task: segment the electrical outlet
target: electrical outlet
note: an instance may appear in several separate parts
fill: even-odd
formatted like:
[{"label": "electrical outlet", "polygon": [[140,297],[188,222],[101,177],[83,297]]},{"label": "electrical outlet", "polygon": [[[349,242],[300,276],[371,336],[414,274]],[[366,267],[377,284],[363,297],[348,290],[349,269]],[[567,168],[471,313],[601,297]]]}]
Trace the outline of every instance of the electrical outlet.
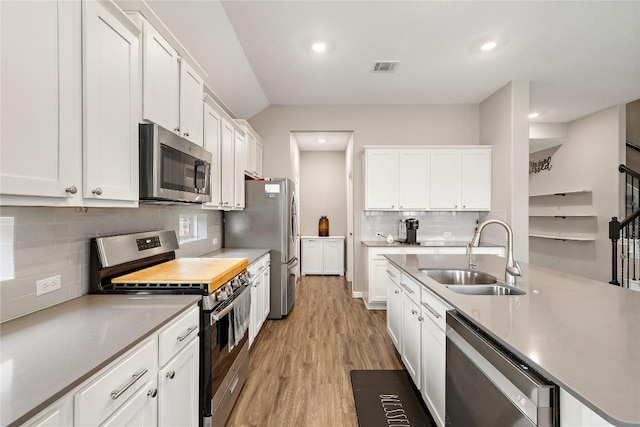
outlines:
[{"label": "electrical outlet", "polygon": [[444,232],[444,237],[452,237],[452,233],[450,232]]},{"label": "electrical outlet", "polygon": [[61,288],[61,282],[60,275],[58,275],[36,281],[36,295],[38,296],[57,290]]},{"label": "electrical outlet", "polygon": [[217,238],[213,238],[212,240],[212,244],[215,245],[219,244],[218,243],[218,239]]}]

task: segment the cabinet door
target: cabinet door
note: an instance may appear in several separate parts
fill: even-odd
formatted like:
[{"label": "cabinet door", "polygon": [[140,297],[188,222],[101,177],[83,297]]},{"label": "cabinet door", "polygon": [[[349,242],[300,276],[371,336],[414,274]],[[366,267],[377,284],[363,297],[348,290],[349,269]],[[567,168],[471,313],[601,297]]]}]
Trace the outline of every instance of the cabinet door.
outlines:
[{"label": "cabinet door", "polygon": [[142,107],[144,118],[178,134],[180,130],[179,113],[179,82],[180,76],[179,57],[177,52],[157,31],[149,22],[143,21],[143,100]]},{"label": "cabinet door", "polygon": [[331,274],[344,275],[344,239],[323,239],[323,274]]},{"label": "cabinet door", "polygon": [[203,137],[202,139],[203,127],[202,105],[203,99],[203,79],[182,59],[180,62],[180,99],[179,103],[180,107],[180,132],[183,137],[200,146],[203,146]]},{"label": "cabinet door", "polygon": [[260,308],[257,306],[259,305],[258,294],[259,290],[257,288],[255,281],[251,283],[250,295],[251,301],[250,311],[249,332],[249,347],[251,347],[256,336],[258,328],[259,320],[258,320]]},{"label": "cabinet door", "polygon": [[487,150],[466,150],[461,152],[461,199],[460,201],[462,209],[472,210],[476,211],[481,210],[490,210],[491,206],[491,151]]},{"label": "cabinet door", "polygon": [[387,266],[387,260],[372,260],[370,263],[370,280],[369,299],[373,302],[386,302],[387,286],[386,272]]},{"label": "cabinet door", "polygon": [[430,152],[429,171],[429,205],[430,209],[455,210],[459,208],[460,163],[460,153],[456,150],[434,150]]},{"label": "cabinet door", "polygon": [[398,152],[398,209],[427,209],[427,184],[428,152],[420,150],[408,150]]},{"label": "cabinet door", "polygon": [[301,257],[302,259],[301,274],[305,275],[310,274],[323,274],[323,243],[321,239],[301,239],[302,249]]},{"label": "cabinet door", "polygon": [[421,388],[421,318],[422,320],[420,309],[417,304],[410,299],[407,295],[403,293],[402,300],[402,327],[401,356],[406,368],[413,380],[417,388]]},{"label": "cabinet door", "polygon": [[231,209],[233,206],[235,181],[234,168],[235,163],[234,158],[234,128],[229,122],[224,119],[222,120],[221,139],[221,193],[222,207]]},{"label": "cabinet door", "polygon": [[387,330],[392,341],[399,353],[401,351],[402,329],[402,295],[400,287],[389,278],[387,281]]},{"label": "cabinet door", "polygon": [[258,139],[256,142],[256,153],[255,158],[256,172],[256,176],[259,177],[263,177],[263,169],[262,165],[263,161],[263,145]]},{"label": "cabinet door", "polygon": [[158,408],[157,389],[154,381],[149,381],[109,418],[100,427],[126,427],[151,426],[158,425],[157,420]]},{"label": "cabinet door", "polygon": [[430,313],[423,309],[422,314],[423,321],[422,324],[422,368],[423,372],[422,379],[422,392],[423,398],[435,420],[439,427],[444,425],[445,406],[446,356],[446,341],[445,332],[431,320]]},{"label": "cabinet door", "polygon": [[40,204],[76,205],[81,203],[81,89],[81,45],[80,2],[56,1],[27,2],[23,1],[0,1],[0,49],[2,57],[0,64],[0,163],[0,195],[41,196],[58,199],[44,199]]},{"label": "cabinet door", "polygon": [[82,3],[84,40],[83,46],[84,84],[84,141],[83,195],[84,199],[138,201],[138,119],[139,115],[138,46],[139,30],[114,3],[88,1]]},{"label": "cabinet door", "polygon": [[245,147],[243,135],[236,131],[234,135],[235,141],[234,146],[235,154],[234,152],[235,165],[234,176],[235,180],[234,189],[234,208],[239,209],[243,209],[245,206],[245,196],[244,173],[244,151]]},{"label": "cabinet door", "polygon": [[204,149],[212,153],[213,158],[210,171],[211,202],[206,203],[205,206],[220,207],[222,203],[221,195],[221,137],[222,119],[219,113],[215,111],[212,107],[204,102],[204,133],[203,137],[204,143]]},{"label": "cabinet door", "polygon": [[256,176],[255,160],[256,138],[252,133],[248,132],[245,135],[245,156],[244,169],[245,173],[251,176]]},{"label": "cabinet door", "polygon": [[31,419],[24,424],[25,426],[34,427],[56,427],[73,425],[73,395],[69,394],[60,399]]},{"label": "cabinet door", "polygon": [[397,204],[397,152],[393,150],[371,150],[365,152],[365,209],[372,210],[391,210],[398,209]]},{"label": "cabinet door", "polygon": [[263,272],[263,311],[262,315],[261,324],[263,324],[267,317],[270,311],[270,264],[271,263],[267,262],[266,267]]},{"label": "cabinet door", "polygon": [[158,426],[192,426],[197,427],[199,423],[199,339],[193,339],[190,344],[179,353],[160,370],[158,374]]}]

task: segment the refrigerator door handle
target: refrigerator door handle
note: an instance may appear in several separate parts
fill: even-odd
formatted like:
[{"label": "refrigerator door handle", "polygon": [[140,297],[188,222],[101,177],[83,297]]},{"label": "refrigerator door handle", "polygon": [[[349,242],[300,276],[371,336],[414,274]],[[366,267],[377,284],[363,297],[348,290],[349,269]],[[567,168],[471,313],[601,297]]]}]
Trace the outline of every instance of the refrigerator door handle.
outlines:
[{"label": "refrigerator door handle", "polygon": [[286,263],[285,264],[290,268],[297,266],[298,262],[298,258],[296,256]]}]

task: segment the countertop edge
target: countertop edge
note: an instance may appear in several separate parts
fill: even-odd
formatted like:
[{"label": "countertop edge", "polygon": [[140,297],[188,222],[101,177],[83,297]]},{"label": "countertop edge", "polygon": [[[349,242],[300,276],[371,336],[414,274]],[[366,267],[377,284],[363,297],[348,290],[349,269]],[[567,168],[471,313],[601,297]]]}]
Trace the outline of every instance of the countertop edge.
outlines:
[{"label": "countertop edge", "polygon": [[621,420],[605,412],[593,403],[564,382],[549,372],[540,365],[523,354],[495,334],[473,318],[469,313],[467,313],[454,302],[448,299],[435,290],[429,285],[423,281],[421,277],[417,276],[397,262],[392,259],[396,254],[384,255],[387,260],[409,275],[449,304],[457,311],[463,314],[465,319],[476,326],[498,343],[506,348],[528,364],[533,366],[539,373],[551,380],[605,420],[615,426],[626,427],[640,427],[640,422]]},{"label": "countertop edge", "polygon": [[191,302],[184,305],[179,311],[168,317],[154,328],[148,331],[132,342],[123,348],[117,351],[111,356],[101,363],[71,382],[60,390],[56,392],[50,397],[37,405],[33,408],[15,419],[8,422],[7,427],[20,426],[38,414],[49,406],[75,389],[91,377],[96,374],[111,363],[153,334],[159,330],[171,321],[182,314],[200,301],[200,296],[194,296],[195,299]]}]

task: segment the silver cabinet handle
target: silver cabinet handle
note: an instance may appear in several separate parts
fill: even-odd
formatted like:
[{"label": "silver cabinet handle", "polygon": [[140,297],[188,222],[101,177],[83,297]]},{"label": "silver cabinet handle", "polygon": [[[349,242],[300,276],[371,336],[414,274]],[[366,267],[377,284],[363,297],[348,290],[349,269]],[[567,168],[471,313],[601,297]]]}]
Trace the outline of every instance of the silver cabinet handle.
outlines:
[{"label": "silver cabinet handle", "polygon": [[197,326],[192,326],[190,327],[189,327],[185,334],[182,335],[177,337],[177,340],[181,342],[186,339],[188,335],[189,335],[195,330],[199,327]]},{"label": "silver cabinet handle", "polygon": [[414,309],[412,309],[411,313],[414,315],[418,314],[416,313],[418,312]]},{"label": "silver cabinet handle", "polygon": [[65,189],[66,192],[70,194],[76,194],[77,192],[77,188],[74,186],[70,186]]},{"label": "silver cabinet handle", "polygon": [[420,304],[426,309],[434,316],[437,318],[441,318],[441,315],[435,310],[427,304],[423,302]]},{"label": "silver cabinet handle", "polygon": [[395,295],[396,294],[399,294],[401,292],[397,290],[394,290]]},{"label": "silver cabinet handle", "polygon": [[391,205],[392,210],[395,206],[396,205]]},{"label": "silver cabinet handle", "polygon": [[414,294],[415,292],[405,284],[401,282],[400,284],[405,290],[411,294]]},{"label": "silver cabinet handle", "polygon": [[112,391],[111,393],[111,397],[114,401],[118,398],[130,388],[136,382],[149,371],[145,368],[144,368],[139,371],[133,374],[132,379],[126,384],[118,390]]},{"label": "silver cabinet handle", "polygon": [[397,277],[389,270],[386,270],[387,274],[392,277],[395,278]]},{"label": "silver cabinet handle", "polygon": [[418,321],[422,322],[424,319],[422,316],[418,316]]},{"label": "silver cabinet handle", "polygon": [[177,128],[174,128],[174,131],[178,133],[180,132],[180,128],[179,127],[175,127]]},{"label": "silver cabinet handle", "polygon": [[235,205],[239,207],[240,205],[240,203],[238,203]]},{"label": "silver cabinet handle", "polygon": [[464,208],[466,208],[466,205],[461,206]]},{"label": "silver cabinet handle", "polygon": [[150,398],[155,398],[157,395],[157,388],[155,388],[153,389],[148,391],[147,396],[152,397]]},{"label": "silver cabinet handle", "polygon": [[166,378],[170,379],[170,380],[174,378],[175,376],[175,371],[168,371],[166,374]]},{"label": "silver cabinet handle", "polygon": [[95,188],[97,189],[92,190],[92,193],[98,196],[100,196],[103,192],[104,191],[100,188]]},{"label": "silver cabinet handle", "polygon": [[454,205],[454,209],[455,207],[457,210],[458,206],[459,205]]},{"label": "silver cabinet handle", "polygon": [[186,137],[190,136],[189,135],[189,132],[184,132],[183,136],[184,135]]}]

